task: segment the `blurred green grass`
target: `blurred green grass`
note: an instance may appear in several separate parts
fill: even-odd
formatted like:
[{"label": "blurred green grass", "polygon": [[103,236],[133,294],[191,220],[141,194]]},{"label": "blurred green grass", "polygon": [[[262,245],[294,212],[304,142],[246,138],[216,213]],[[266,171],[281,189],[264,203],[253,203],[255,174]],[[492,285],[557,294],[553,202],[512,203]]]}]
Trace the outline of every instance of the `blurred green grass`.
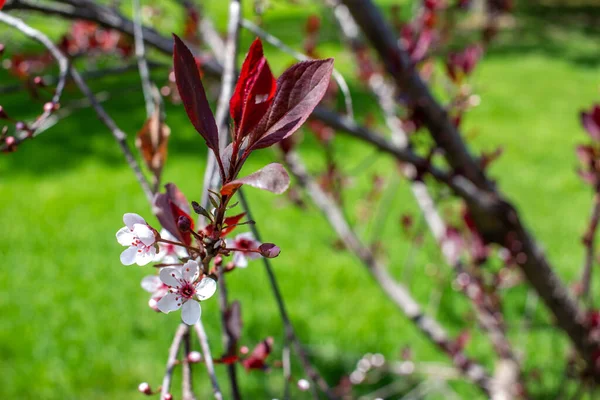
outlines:
[{"label": "blurred green grass", "polygon": [[[151,219],[148,205],[108,131],[99,123],[91,110],[80,110],[12,154],[0,156],[0,256],[3,268],[0,283],[0,393],[3,398],[40,399],[123,399],[135,397],[138,382],[147,381],[157,388],[163,375],[167,349],[180,315],[158,315],[146,306],[148,295],[139,288],[139,280],[152,269],[120,266],[118,259],[121,248],[114,238],[124,212],[137,212]],[[578,111],[598,99],[599,32],[587,30],[587,24],[552,22],[556,14],[541,15],[524,7],[519,10],[518,27],[501,35],[478,67],[472,82],[483,102],[466,117],[464,128],[476,150],[491,150],[500,144],[506,151],[490,170],[502,189],[514,200],[564,280],[571,283],[578,277],[583,254],[580,242],[591,202],[591,192],[576,178],[574,146],[586,139],[578,123]],[[389,359],[397,359],[402,348],[410,345],[419,361],[447,362],[445,356],[438,353],[387,300],[354,257],[333,247],[336,238],[313,206],[303,212],[284,198],[248,190],[249,199],[265,240],[275,241],[284,251],[273,263],[295,327],[324,375],[333,384],[353,369],[356,361],[366,352],[381,352]],[[455,335],[470,326],[473,337],[466,350],[492,368],[491,348],[472,321],[464,321],[470,305],[450,288],[451,276],[428,237],[422,247],[415,249],[402,233],[399,216],[417,210],[404,182],[396,194],[385,225],[361,229],[366,237],[379,229],[393,276],[411,276],[407,284],[419,301]],[[555,360],[567,350],[565,338],[550,327],[548,314],[539,307],[527,338],[519,333],[527,292],[519,286],[503,294],[510,336],[519,350],[526,351],[526,370],[541,369],[541,380],[530,389],[538,399],[557,391],[564,367]],[[262,266],[258,262],[229,276],[231,298],[241,300],[244,323],[242,343],[252,346],[267,336],[275,337],[274,359],[280,358],[282,327]],[[199,198],[206,148],[190,126],[181,107],[168,106],[168,122],[172,130],[169,158],[163,180],[175,182],[191,200]],[[271,32],[299,48],[300,33],[307,15],[317,12],[325,21],[318,51],[325,56],[336,56],[336,67],[350,76],[354,67],[350,56],[342,53],[332,18],[318,5],[277,3],[264,17],[264,26]],[[144,109],[136,73],[94,81],[94,90],[113,93],[104,106],[127,133],[132,147],[134,134],[144,122]],[[390,174],[393,163],[381,156],[360,170],[344,197],[353,214],[363,203],[374,174]],[[281,372],[275,368],[270,374],[239,372],[246,398],[275,398],[281,395]],[[345,171],[353,171],[374,153],[341,135],[336,138],[336,154]],[[203,302],[203,318],[215,355],[221,349],[217,301]],[[31,100],[20,93],[1,98],[0,102],[10,114],[22,118],[32,115]],[[373,100],[364,93],[360,81],[349,80],[359,119],[374,111]],[[304,136],[302,153],[312,171],[322,170],[322,151],[309,134]],[[172,18],[160,19],[160,31],[176,30],[183,14],[173,3],[164,3]],[[293,61],[266,45],[267,55],[278,73]],[[276,159],[276,154],[266,150],[252,157],[246,173]],[[195,386],[203,399],[211,390],[202,367],[195,368]],[[220,27],[224,26],[226,10],[213,1],[206,6]],[[466,384],[452,386],[466,399],[481,395]],[[17,45],[26,43],[13,33],[1,31],[0,41]],[[242,49],[253,39],[250,33],[242,34]],[[586,18],[600,15],[597,9],[582,11]],[[158,83],[166,79],[159,71],[153,75]],[[77,91],[70,87],[67,97],[78,98]],[[227,387],[223,371],[219,370],[223,389]],[[302,377],[300,368],[294,367],[295,378]],[[174,392],[178,396],[179,386],[176,373]],[[2,82],[14,82],[4,72]],[[304,398],[295,390],[293,398]]]}]

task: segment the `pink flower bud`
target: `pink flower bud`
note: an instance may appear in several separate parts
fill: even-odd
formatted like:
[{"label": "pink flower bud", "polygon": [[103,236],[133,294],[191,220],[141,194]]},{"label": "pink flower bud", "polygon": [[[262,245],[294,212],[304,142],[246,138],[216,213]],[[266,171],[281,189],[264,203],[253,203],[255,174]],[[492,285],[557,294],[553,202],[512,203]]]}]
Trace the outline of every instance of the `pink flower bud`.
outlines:
[{"label": "pink flower bud", "polygon": [[138,385],[138,390],[139,392],[144,394],[149,395],[153,394],[150,386],[147,382],[143,382]]},{"label": "pink flower bud", "polygon": [[201,361],[202,359],[202,358],[201,354],[197,351],[193,351],[189,353],[187,359],[188,357],[188,362],[193,363],[197,363]]},{"label": "pink flower bud", "polygon": [[300,379],[297,383],[298,388],[302,391],[306,391],[310,389],[310,384],[308,380],[304,379]]},{"label": "pink flower bud", "polygon": [[5,138],[5,141],[6,145],[10,147],[10,146],[14,145],[15,141],[15,138],[13,136],[9,136]]},{"label": "pink flower bud", "polygon": [[5,49],[5,45],[1,43],[0,44],[0,55],[3,55]]},{"label": "pink flower bud", "polygon": [[47,112],[49,113],[57,109],[58,109],[58,104],[52,102],[49,102],[45,103],[43,108],[45,112]]},{"label": "pink flower bud", "polygon": [[34,76],[33,83],[36,85],[41,87],[45,87],[46,86],[44,81],[42,77],[40,76],[36,76],[35,78]]},{"label": "pink flower bud", "polygon": [[264,243],[259,246],[259,250],[261,255],[266,258],[273,258],[277,257],[280,253],[280,251],[281,251],[279,247],[272,243]]},{"label": "pink flower bud", "polygon": [[168,393],[164,396],[164,400],[173,400],[173,398],[172,394]]},{"label": "pink flower bud", "polygon": [[24,122],[20,121],[15,124],[15,126],[16,130],[20,131],[28,129],[26,124]]},{"label": "pink flower bud", "polygon": [[191,226],[191,220],[186,216],[183,215],[178,218],[177,224],[178,228],[181,232],[186,232],[190,230]]}]

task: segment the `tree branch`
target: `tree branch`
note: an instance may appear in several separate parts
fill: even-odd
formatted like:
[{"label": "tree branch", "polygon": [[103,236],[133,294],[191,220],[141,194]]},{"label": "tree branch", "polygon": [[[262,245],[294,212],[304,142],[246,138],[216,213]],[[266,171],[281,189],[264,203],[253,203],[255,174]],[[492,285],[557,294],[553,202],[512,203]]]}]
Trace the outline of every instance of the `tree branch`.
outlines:
[{"label": "tree branch", "polygon": [[202,323],[200,319],[194,326],[196,332],[199,339],[201,346],[203,358],[205,362],[207,370],[208,371],[213,389],[213,393],[216,400],[221,400],[223,399],[219,385],[216,376],[214,368],[213,360],[208,342],[208,339]]},{"label": "tree branch", "polygon": [[450,355],[453,361],[466,377],[481,388],[484,392],[489,393],[491,388],[491,380],[483,368],[471,360],[465,361],[456,357],[452,353],[453,344],[444,330],[436,321],[425,315],[405,287],[398,283],[389,275],[384,266],[377,261],[371,251],[361,243],[354,233],[336,204],[312,179],[295,153],[289,152],[285,157],[287,165],[300,184],[307,192],[313,201],[326,217],[328,221],[348,250],[354,253],[362,262],[369,272],[386,294],[394,303],[415,325],[428,339],[441,349]]},{"label": "tree branch", "polygon": [[188,330],[188,326],[182,323],[177,329],[172,343],[169,349],[166,370],[161,387],[161,391],[160,396],[161,400],[165,400],[170,393],[170,389],[173,371],[177,363],[177,356],[182,343],[182,339],[185,334]]},{"label": "tree branch", "polygon": [[[334,399],[337,397],[332,392],[327,383],[313,366],[309,359],[306,351],[297,337],[293,326],[290,319],[277,281],[271,264],[270,259],[262,257],[262,260],[265,267],[271,288],[273,292],[284,327],[285,335],[286,339],[292,344],[306,374],[313,383],[311,387],[313,390],[313,396],[318,399],[320,397],[314,391],[316,387],[326,394],[329,399]],[[247,219],[253,220],[249,204],[244,194],[244,190],[240,188],[237,192],[242,207],[246,213]],[[262,238],[255,224],[250,224],[250,228],[253,235],[257,241],[262,242]]]},{"label": "tree branch", "polygon": [[[153,197],[153,192],[140,167],[132,153],[126,141],[126,134],[120,130],[112,118],[107,114],[81,76],[72,66],[69,69],[71,77],[82,92],[88,98],[98,117],[109,129],[119,145],[130,167],[133,171],[145,194],[148,200],[152,203]],[[42,33],[32,28],[19,19],[10,16],[0,11],[0,21],[17,29],[29,37],[42,43],[50,52],[54,58],[64,65],[68,63],[67,59],[49,39]]]}]

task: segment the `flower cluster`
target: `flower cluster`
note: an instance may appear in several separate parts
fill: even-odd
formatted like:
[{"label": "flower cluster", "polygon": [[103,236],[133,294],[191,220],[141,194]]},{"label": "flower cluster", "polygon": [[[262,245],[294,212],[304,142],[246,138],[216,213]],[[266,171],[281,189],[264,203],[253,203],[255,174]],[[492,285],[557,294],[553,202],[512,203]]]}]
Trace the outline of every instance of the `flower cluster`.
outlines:
[{"label": "flower cluster", "polygon": [[[325,94],[333,67],[333,59],[305,61],[292,66],[277,79],[272,74],[259,39],[254,41],[242,66],[239,79],[230,102],[230,112],[233,122],[231,143],[223,151],[216,123],[205,94],[195,58],[180,38],[174,35],[173,71],[178,91],[190,121],[214,154],[222,184],[220,190],[208,190],[208,201],[201,205],[192,201],[192,209],[206,225],[198,229],[193,222],[190,205],[181,191],[172,183],[165,185],[165,192],[156,194],[153,201],[153,211],[163,228],[160,233],[137,214],[127,213],[123,219],[125,226],[116,233],[117,241],[126,248],[121,254],[121,262],[126,265],[137,264],[141,266],[155,262],[159,275],[146,276],[142,281],[142,288],[151,293],[150,308],[167,313],[181,309],[183,322],[190,325],[195,324],[201,316],[200,302],[208,299],[216,292],[218,278],[224,273],[247,267],[248,261],[262,257],[272,258],[279,256],[280,248],[273,243],[261,243],[250,233],[243,233],[232,239],[226,238],[235,228],[254,221],[242,221],[246,214],[226,215],[236,205],[230,205],[231,200],[242,185],[249,186],[281,194],[289,187],[289,177],[282,165],[273,163],[245,177],[238,177],[240,170],[251,153],[283,141],[296,131],[306,120]],[[146,160],[151,171],[159,172],[166,155],[166,138],[169,129],[163,129],[162,137],[164,146],[138,146],[148,150]],[[222,258],[233,255],[232,261],[224,266]],[[154,163],[155,155],[159,156],[160,162]],[[207,211],[209,201],[213,208]]]}]

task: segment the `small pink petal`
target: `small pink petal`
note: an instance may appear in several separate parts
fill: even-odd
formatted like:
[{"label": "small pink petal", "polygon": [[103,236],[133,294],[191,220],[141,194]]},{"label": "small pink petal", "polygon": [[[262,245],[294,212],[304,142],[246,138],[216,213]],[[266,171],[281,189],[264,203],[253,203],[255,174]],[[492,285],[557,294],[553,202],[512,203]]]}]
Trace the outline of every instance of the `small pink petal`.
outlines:
[{"label": "small pink petal", "polygon": [[161,280],[165,285],[173,287],[180,287],[180,281],[182,280],[182,276],[178,269],[171,267],[166,267],[160,270],[159,276]]},{"label": "small pink petal", "polygon": [[177,294],[173,293],[168,293],[159,300],[157,304],[158,309],[164,313],[168,313],[172,311],[178,310],[181,306],[182,299]]},{"label": "small pink petal", "polygon": [[134,236],[131,230],[127,227],[122,227],[116,234],[116,236],[118,243],[124,246],[131,246],[132,243],[134,239]]},{"label": "small pink petal", "polygon": [[217,282],[213,279],[208,277],[204,277],[196,286],[196,295],[199,300],[205,300],[213,296],[217,289]]},{"label": "small pink petal", "polygon": [[132,246],[123,251],[120,256],[120,260],[122,264],[127,265],[131,265],[135,263],[136,262],[137,248]]},{"label": "small pink petal", "polygon": [[201,313],[201,308],[199,302],[192,300],[190,300],[183,304],[181,318],[182,316],[182,321],[188,325],[194,325],[200,319]]},{"label": "small pink petal", "polygon": [[133,229],[134,224],[146,224],[145,220],[139,215],[134,213],[125,213],[123,217],[123,221],[128,228]]}]

